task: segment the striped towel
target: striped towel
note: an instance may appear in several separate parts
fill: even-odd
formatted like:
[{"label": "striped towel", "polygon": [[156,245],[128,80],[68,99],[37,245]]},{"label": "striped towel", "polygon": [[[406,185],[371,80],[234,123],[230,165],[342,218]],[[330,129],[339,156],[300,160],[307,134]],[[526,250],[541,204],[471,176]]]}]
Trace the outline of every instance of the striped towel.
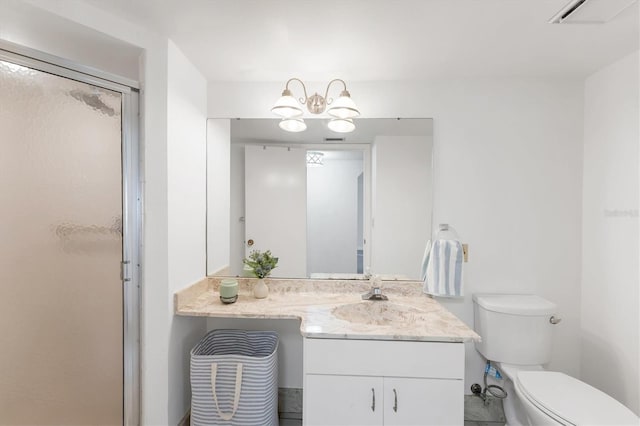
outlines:
[{"label": "striped towel", "polygon": [[463,254],[462,244],[457,240],[448,240],[438,239],[431,244],[427,244],[422,267],[422,279],[424,282],[423,291],[434,296],[453,297],[463,296],[462,270]]}]

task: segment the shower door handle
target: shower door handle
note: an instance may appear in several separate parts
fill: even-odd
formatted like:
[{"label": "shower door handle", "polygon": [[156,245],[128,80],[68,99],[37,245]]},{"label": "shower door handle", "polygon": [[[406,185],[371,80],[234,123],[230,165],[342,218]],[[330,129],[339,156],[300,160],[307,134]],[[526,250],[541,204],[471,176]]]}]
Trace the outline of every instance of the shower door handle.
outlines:
[{"label": "shower door handle", "polygon": [[120,264],[120,277],[121,281],[126,282],[132,281],[129,272],[129,265],[132,263],[129,261],[121,261]]}]

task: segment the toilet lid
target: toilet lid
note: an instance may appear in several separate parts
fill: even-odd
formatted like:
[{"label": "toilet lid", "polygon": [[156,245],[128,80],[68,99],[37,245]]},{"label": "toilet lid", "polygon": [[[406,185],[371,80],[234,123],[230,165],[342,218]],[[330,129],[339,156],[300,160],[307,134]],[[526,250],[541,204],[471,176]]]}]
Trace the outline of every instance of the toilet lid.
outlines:
[{"label": "toilet lid", "polygon": [[570,424],[581,425],[638,425],[640,420],[632,411],[605,393],[581,381],[560,372],[542,371],[519,371],[517,375],[518,384],[529,400],[541,409],[551,415],[559,418]]}]

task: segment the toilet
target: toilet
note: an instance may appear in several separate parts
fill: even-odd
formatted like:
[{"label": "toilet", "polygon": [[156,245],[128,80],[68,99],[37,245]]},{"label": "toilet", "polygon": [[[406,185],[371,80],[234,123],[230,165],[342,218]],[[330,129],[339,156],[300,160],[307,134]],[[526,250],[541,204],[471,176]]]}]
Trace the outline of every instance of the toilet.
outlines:
[{"label": "toilet", "polygon": [[476,348],[486,359],[491,361],[505,377],[504,387],[508,397],[503,402],[507,426],[572,425],[639,425],[640,418],[618,401],[601,391],[579,380],[560,372],[546,371],[543,365],[550,361],[553,330],[559,322],[555,304],[536,295],[492,294],[475,294],[473,298],[474,308],[474,328],[483,340],[476,342]]}]

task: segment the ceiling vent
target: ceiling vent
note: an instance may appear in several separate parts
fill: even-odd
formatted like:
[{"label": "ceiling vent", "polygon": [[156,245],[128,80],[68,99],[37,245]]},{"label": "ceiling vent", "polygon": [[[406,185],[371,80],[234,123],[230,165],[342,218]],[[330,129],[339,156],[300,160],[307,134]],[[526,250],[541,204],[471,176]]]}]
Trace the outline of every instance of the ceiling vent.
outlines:
[{"label": "ceiling vent", "polygon": [[328,143],[335,142],[344,142],[345,140],[345,138],[343,137],[325,137],[324,140],[324,142],[330,142]]},{"label": "ceiling vent", "polygon": [[549,20],[549,23],[556,24],[578,23],[585,24],[602,24],[608,22],[630,6],[637,2],[637,0],[573,0]]}]

